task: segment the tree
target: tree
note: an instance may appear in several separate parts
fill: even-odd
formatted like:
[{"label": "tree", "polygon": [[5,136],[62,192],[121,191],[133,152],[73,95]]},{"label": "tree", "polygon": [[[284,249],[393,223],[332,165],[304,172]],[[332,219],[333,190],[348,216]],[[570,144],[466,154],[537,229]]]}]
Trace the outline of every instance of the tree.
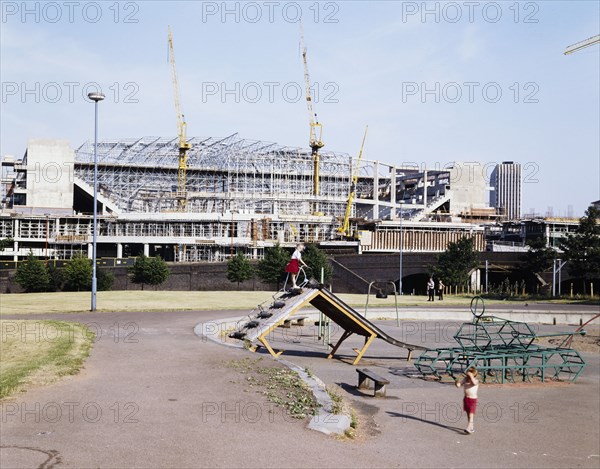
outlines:
[{"label": "tree", "polygon": [[16,272],[15,279],[20,286],[27,292],[42,292],[47,291],[50,285],[50,277],[47,269],[43,262],[33,256],[33,252],[30,252],[27,259],[19,264]]},{"label": "tree", "polygon": [[64,266],[63,271],[64,289],[68,291],[91,291],[93,271],[92,266],[92,261],[79,252],[69,260]]},{"label": "tree", "polygon": [[254,275],[253,267],[248,259],[242,253],[238,253],[233,257],[229,260],[227,267],[227,278],[232,282],[237,282],[238,288],[239,289],[240,282],[251,279]]},{"label": "tree", "polygon": [[265,249],[264,258],[259,262],[257,274],[264,281],[268,283],[273,283],[277,284],[277,289],[279,289],[281,278],[285,271],[285,267],[290,259],[290,254],[277,243],[274,247]]},{"label": "tree", "polygon": [[107,291],[111,290],[114,279],[114,275],[111,271],[102,269],[97,269],[97,285],[98,291]]},{"label": "tree", "polygon": [[303,254],[302,259],[311,268],[309,272],[311,276],[320,281],[321,279],[321,269],[323,269],[323,283],[328,283],[331,279],[333,275],[333,270],[325,253],[322,251],[314,244],[308,244]]},{"label": "tree", "polygon": [[455,242],[450,242],[447,247],[446,251],[438,255],[438,263],[433,269],[435,276],[442,279],[445,285],[454,286],[465,285],[468,280],[469,273],[479,265],[479,256],[474,247],[474,239],[465,237]]},{"label": "tree", "polygon": [[65,282],[64,277],[64,269],[60,268],[56,268],[54,265],[48,264],[47,267],[49,275],[50,280],[49,291],[58,291],[62,290]]},{"label": "tree", "polygon": [[9,237],[10,238],[0,239],[0,251],[2,251],[13,243],[13,239]]},{"label": "tree", "polygon": [[537,237],[527,241],[527,245],[529,246],[529,251],[524,254],[521,258],[522,263],[521,268],[529,279],[531,284],[535,286],[539,283],[545,284],[539,274],[547,270],[551,267],[556,256],[556,250],[551,247],[546,246],[545,238],[541,237]]},{"label": "tree", "polygon": [[564,252],[563,258],[568,261],[568,269],[571,275],[576,278],[582,279],[584,288],[583,291],[586,292],[586,285],[592,280],[600,278],[600,225],[597,220],[600,216],[600,210],[594,206],[590,206],[586,211],[584,217],[580,218],[580,221],[575,233],[568,233],[566,237],[561,244],[561,248]]},{"label": "tree", "polygon": [[145,284],[157,286],[165,282],[170,275],[170,270],[167,264],[160,256],[152,257],[148,257],[142,254],[136,258],[134,265],[130,269],[132,283],[142,283],[142,291]]}]

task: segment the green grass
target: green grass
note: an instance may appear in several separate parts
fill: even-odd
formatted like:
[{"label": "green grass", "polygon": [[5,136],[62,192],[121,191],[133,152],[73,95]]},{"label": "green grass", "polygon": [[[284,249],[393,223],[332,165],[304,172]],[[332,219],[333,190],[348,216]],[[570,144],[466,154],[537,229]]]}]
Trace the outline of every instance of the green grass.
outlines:
[{"label": "green grass", "polygon": [[[259,304],[270,300],[274,292],[261,291],[145,291],[109,291],[97,293],[97,310],[101,312],[171,311],[186,310],[199,310],[252,309]],[[0,315],[19,315],[53,313],[72,313],[90,311],[91,292],[55,292],[53,293],[36,293],[0,294]],[[442,303],[437,301],[433,305],[448,307],[468,307],[472,297],[467,295],[447,295]],[[398,297],[398,307],[430,306],[426,296],[414,296],[407,295]],[[363,311],[367,300],[367,294],[339,294],[342,300],[359,311]],[[378,299],[373,294],[369,299],[369,309],[379,307],[394,307],[395,300],[393,295],[385,299]],[[498,300],[486,299],[486,304],[522,303],[524,301]],[[575,303],[564,299],[555,301],[561,303]],[[532,299],[527,300],[531,305]]]},{"label": "green grass", "polygon": [[[159,291],[107,291],[97,293],[97,310],[102,312],[155,311],[196,310],[243,309],[252,308],[271,297],[272,292],[213,292]],[[90,311],[91,292],[55,292],[46,293],[0,294],[0,315],[15,314],[72,313]]]},{"label": "green grass", "polygon": [[[274,292],[262,291],[218,291],[214,292],[184,291],[138,291],[110,291],[97,293],[97,310],[102,312],[200,310],[251,309],[263,302],[270,300]],[[53,293],[36,293],[0,294],[0,315],[17,314],[69,313],[90,311],[90,292],[55,292]],[[339,294],[342,300],[357,308],[364,308],[368,295],[354,294]],[[397,298],[399,306],[427,305],[426,296],[405,296]],[[381,306],[391,307],[395,304],[393,296],[383,299],[377,299],[372,294],[369,300],[369,308]],[[471,297],[448,297],[444,301],[444,305],[468,305]]]},{"label": "green grass", "polygon": [[62,376],[76,374],[81,368],[90,351],[94,338],[94,334],[82,324],[60,321],[14,320],[0,320],[0,354],[2,358],[0,365],[0,399],[4,398],[33,386],[45,385],[56,381]]}]

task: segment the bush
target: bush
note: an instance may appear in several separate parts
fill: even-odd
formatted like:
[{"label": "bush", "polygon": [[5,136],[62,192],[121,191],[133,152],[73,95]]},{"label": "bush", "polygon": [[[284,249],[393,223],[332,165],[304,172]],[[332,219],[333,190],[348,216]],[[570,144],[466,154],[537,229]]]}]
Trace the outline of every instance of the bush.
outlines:
[{"label": "bush", "polygon": [[273,284],[277,284],[277,289],[279,289],[282,277],[285,272],[285,268],[290,258],[290,254],[277,243],[274,247],[265,249],[264,258],[259,262],[257,275],[265,282]]},{"label": "bush", "polygon": [[91,291],[92,287],[92,261],[81,254],[77,254],[68,261],[63,269],[64,282],[64,289],[67,291]]},{"label": "bush", "polygon": [[49,272],[50,280],[49,291],[59,291],[63,289],[65,280],[64,279],[64,274],[63,269],[59,269],[52,265],[47,266]]},{"label": "bush", "polygon": [[111,290],[114,280],[114,276],[112,272],[108,270],[101,269],[97,269],[97,291],[107,291]]},{"label": "bush", "polygon": [[136,258],[135,263],[130,269],[130,273],[132,282],[141,284],[143,290],[145,284],[157,286],[165,282],[170,275],[170,269],[164,260],[159,256],[151,258],[142,254]]},{"label": "bush", "polygon": [[46,265],[38,259],[30,252],[26,261],[19,263],[15,276],[16,282],[27,292],[43,292],[48,291],[50,284],[50,276]]},{"label": "bush", "polygon": [[302,257],[303,261],[311,268],[307,274],[310,277],[314,277],[317,281],[321,281],[321,271],[323,268],[323,283],[328,283],[331,279],[333,275],[333,270],[325,253],[322,251],[314,244],[308,244],[306,250]]},{"label": "bush", "polygon": [[237,282],[239,289],[240,282],[251,279],[254,275],[254,271],[252,266],[250,262],[242,253],[238,253],[233,257],[229,260],[227,267],[227,277],[232,283]]}]

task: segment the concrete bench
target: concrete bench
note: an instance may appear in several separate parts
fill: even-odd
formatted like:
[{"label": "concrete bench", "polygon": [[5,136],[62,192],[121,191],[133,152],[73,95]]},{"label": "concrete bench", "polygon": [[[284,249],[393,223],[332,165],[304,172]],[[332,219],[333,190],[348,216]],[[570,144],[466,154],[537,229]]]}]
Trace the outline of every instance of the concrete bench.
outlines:
[{"label": "concrete bench", "polygon": [[386,392],[385,386],[391,382],[368,369],[364,368],[365,369],[356,369],[358,376],[358,389],[369,389],[369,382],[366,380],[370,380],[374,382],[374,397],[381,396],[385,396]]},{"label": "concrete bench", "polygon": [[291,328],[291,325],[303,326],[305,325],[304,321],[309,318],[307,317],[309,316],[303,316],[299,317],[294,317],[286,318],[283,323],[279,327],[286,328]]}]

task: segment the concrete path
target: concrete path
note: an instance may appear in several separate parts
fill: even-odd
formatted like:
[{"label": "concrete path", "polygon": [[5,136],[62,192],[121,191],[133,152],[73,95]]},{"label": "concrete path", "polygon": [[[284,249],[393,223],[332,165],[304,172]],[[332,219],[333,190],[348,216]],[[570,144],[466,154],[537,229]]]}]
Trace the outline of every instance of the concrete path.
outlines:
[{"label": "concrete path", "polygon": [[[272,359],[268,356],[222,346],[200,338],[192,332],[198,323],[234,316],[240,312],[113,313],[43,316],[47,318],[80,321],[101,332],[83,371],[53,385],[30,390],[19,397],[1,403],[0,460],[1,468],[137,467],[141,468],[192,467],[535,467],[597,467],[600,463],[600,359],[597,354],[586,354],[590,365],[577,383],[542,386],[482,386],[475,435],[463,435],[464,419],[460,413],[461,391],[449,385],[412,379],[405,374],[415,369],[404,360],[406,351],[376,340],[362,363],[391,379],[387,398],[374,398],[356,391],[356,368],[350,365],[352,353],[339,360],[324,360],[325,349],[310,326],[292,329],[279,339],[288,351],[281,357],[309,369],[328,384],[337,386],[356,410],[360,424],[357,438],[343,440],[306,429],[306,422],[293,420],[267,402],[265,397],[248,388],[243,375],[225,363],[246,357]],[[444,334],[429,323],[414,323],[430,334],[423,336],[426,342],[444,342]],[[348,353],[354,344],[350,338],[343,347]],[[382,327],[395,328],[391,322],[381,322]]]}]

